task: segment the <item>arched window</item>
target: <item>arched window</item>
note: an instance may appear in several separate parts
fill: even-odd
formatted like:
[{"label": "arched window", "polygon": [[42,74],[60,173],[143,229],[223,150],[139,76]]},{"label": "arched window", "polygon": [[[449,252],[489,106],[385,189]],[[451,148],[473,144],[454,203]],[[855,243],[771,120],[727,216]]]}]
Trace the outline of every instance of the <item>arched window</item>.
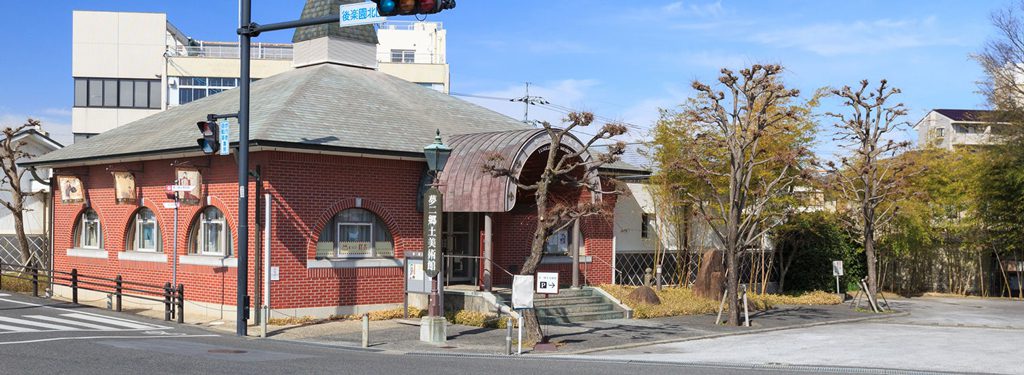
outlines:
[{"label": "arched window", "polygon": [[225,256],[231,255],[231,236],[223,213],[215,207],[210,206],[204,209],[191,225],[189,253],[198,255]]},{"label": "arched window", "polygon": [[319,237],[317,248],[317,258],[341,257],[354,258],[377,257],[394,257],[394,248],[392,236],[384,222],[372,212],[359,208],[351,208],[339,212],[324,228]]},{"label": "arched window", "polygon": [[83,212],[78,220],[78,224],[75,228],[74,234],[75,240],[75,247],[81,248],[96,249],[102,248],[102,233],[99,218],[96,212],[92,209],[88,209]]},{"label": "arched window", "polygon": [[161,242],[159,234],[159,229],[154,212],[148,208],[143,207],[134,214],[131,222],[127,229],[127,233],[125,245],[126,250],[130,251],[151,252],[157,252],[161,251]]}]

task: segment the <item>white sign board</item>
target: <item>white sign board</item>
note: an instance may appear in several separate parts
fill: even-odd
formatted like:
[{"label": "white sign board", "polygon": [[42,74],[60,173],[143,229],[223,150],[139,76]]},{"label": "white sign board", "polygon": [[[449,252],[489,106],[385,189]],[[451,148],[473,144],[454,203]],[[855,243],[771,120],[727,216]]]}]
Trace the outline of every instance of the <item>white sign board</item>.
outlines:
[{"label": "white sign board", "polygon": [[270,280],[273,281],[279,281],[280,279],[280,268],[277,266],[271,266],[270,269]]},{"label": "white sign board", "polygon": [[512,304],[513,309],[522,309],[533,308],[534,288],[534,277],[530,275],[514,275],[512,290]]},{"label": "white sign board", "polygon": [[219,122],[219,139],[218,141],[220,145],[219,150],[219,155],[229,155],[230,153],[229,141],[230,137],[230,127],[228,122],[226,119]]},{"label": "white sign board", "polygon": [[195,188],[194,186],[186,185],[171,185],[171,189],[170,190],[174,192],[186,192],[194,190]]},{"label": "white sign board", "polygon": [[843,265],[843,261],[839,260],[835,260],[837,261],[833,261],[833,276],[836,277],[843,276],[844,274]]},{"label": "white sign board", "polygon": [[411,293],[429,294],[431,291],[432,278],[426,276],[424,269],[424,262],[422,258],[406,258],[406,292]]},{"label": "white sign board", "polygon": [[363,2],[361,3],[349,4],[341,5],[339,15],[339,26],[343,27],[386,22],[386,18],[379,15],[376,3],[372,2]]},{"label": "white sign board", "polygon": [[543,294],[558,294],[558,272],[537,272],[536,293]]},{"label": "white sign board", "polygon": [[173,209],[178,208],[178,203],[176,202],[164,202],[163,205],[164,208],[169,209]]}]

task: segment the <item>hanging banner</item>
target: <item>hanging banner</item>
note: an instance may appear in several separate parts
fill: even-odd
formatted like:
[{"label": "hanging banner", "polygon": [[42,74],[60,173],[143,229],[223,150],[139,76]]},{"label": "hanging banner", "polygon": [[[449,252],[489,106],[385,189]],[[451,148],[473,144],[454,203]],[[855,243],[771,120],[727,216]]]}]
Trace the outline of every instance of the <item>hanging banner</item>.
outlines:
[{"label": "hanging banner", "polygon": [[137,202],[136,187],[134,176],[131,172],[112,172],[115,184],[115,201],[119,204],[134,204]]},{"label": "hanging banner", "polygon": [[194,169],[176,169],[176,181],[174,185],[179,186],[188,186],[192,188],[188,190],[177,191],[179,202],[186,205],[200,205],[202,202],[202,178],[200,172]]},{"label": "hanging banner", "polygon": [[81,203],[85,203],[84,192],[81,180],[77,177],[71,176],[58,176],[58,182],[61,194],[61,202],[65,204]]},{"label": "hanging banner", "polygon": [[423,263],[424,274],[429,278],[433,278],[440,272],[442,264],[442,252],[441,246],[443,227],[442,223],[443,211],[443,197],[441,192],[436,188],[432,186],[424,195],[424,229],[423,233],[424,247],[424,265]]}]

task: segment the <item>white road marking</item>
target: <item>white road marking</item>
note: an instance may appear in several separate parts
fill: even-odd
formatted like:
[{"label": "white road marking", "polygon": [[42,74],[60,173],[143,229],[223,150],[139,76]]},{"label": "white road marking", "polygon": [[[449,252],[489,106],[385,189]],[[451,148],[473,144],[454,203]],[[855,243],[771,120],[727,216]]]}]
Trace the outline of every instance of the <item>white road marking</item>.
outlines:
[{"label": "white road marking", "polygon": [[148,339],[171,338],[194,337],[217,337],[220,335],[212,334],[204,334],[202,335],[191,335],[169,336],[145,336],[141,335],[137,336],[100,336],[78,337],[61,337],[29,340],[5,342],[0,342],[0,345],[20,344],[67,340],[86,340],[109,339]]},{"label": "white road marking", "polygon": [[69,331],[82,330],[79,328],[71,327],[40,322],[22,319],[6,317],[0,316],[0,322],[12,323],[20,325],[29,326],[52,330],[65,331]]},{"label": "white road marking", "polygon": [[11,326],[0,324],[0,330],[5,330],[15,332],[37,332],[37,330],[28,328],[21,327]]},{"label": "white road marking", "polygon": [[62,316],[72,318],[86,320],[119,326],[134,329],[153,329],[154,326],[138,324],[123,320],[105,317],[94,316],[78,313],[71,314],[62,314]]},{"label": "white road marking", "polygon": [[10,295],[8,294],[0,293],[0,297],[9,297]]},{"label": "white road marking", "polygon": [[119,330],[118,328],[77,321],[55,317],[50,316],[38,315],[28,315],[24,318],[32,318],[32,319],[49,321],[63,324],[84,327],[90,329],[111,331],[115,330]]}]

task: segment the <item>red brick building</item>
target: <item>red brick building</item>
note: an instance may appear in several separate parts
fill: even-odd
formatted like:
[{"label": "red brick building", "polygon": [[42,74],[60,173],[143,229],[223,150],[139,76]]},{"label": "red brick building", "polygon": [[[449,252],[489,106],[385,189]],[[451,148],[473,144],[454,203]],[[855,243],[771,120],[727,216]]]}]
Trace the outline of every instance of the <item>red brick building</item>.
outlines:
[{"label": "red brick building", "polygon": [[[423,250],[422,213],[418,203],[428,179],[422,151],[438,129],[455,151],[440,181],[445,195],[447,254],[462,256],[448,259],[447,282],[485,288],[491,278],[496,286],[511,283],[505,271],[516,272],[529,251],[535,211],[531,198],[505,180],[482,175],[481,166],[488,153],[499,152],[524,179],[536,170],[530,167],[546,157],[547,134],[511,118],[373,70],[330,59],[259,81],[252,85],[249,204],[250,233],[237,233],[237,160],[231,156],[204,156],[196,145],[196,123],[211,113],[232,113],[238,110],[238,90],[231,90],[164,111],[35,159],[31,164],[54,168],[53,265],[59,272],[77,269],[80,274],[162,284],[173,280],[185,286],[189,312],[227,319],[233,317],[237,266],[249,269],[249,293],[257,297],[266,282],[261,275],[264,226],[269,226],[270,266],[279,269],[279,280],[270,282],[273,316],[326,316],[401,306],[404,295],[404,259]],[[570,229],[554,235],[542,269],[559,270],[566,285],[571,279],[571,252],[579,245],[582,281],[592,284],[612,282],[613,223],[611,217],[590,217]],[[349,48],[361,41],[333,30],[322,37],[331,48]],[[236,250],[239,235],[249,235],[249,264],[237,265]],[[166,185],[194,185],[196,190],[179,193],[178,220]],[[271,216],[262,218],[264,194],[271,196]],[[571,199],[590,200],[602,197],[576,193]],[[232,131],[231,148],[237,147],[237,131]],[[582,147],[578,141],[566,145],[570,148]]]}]

